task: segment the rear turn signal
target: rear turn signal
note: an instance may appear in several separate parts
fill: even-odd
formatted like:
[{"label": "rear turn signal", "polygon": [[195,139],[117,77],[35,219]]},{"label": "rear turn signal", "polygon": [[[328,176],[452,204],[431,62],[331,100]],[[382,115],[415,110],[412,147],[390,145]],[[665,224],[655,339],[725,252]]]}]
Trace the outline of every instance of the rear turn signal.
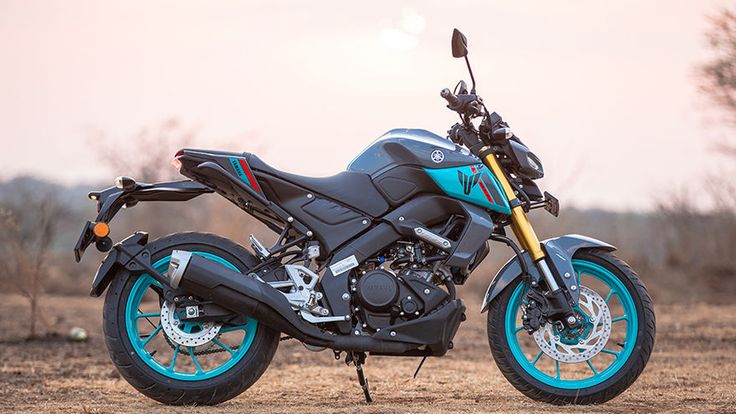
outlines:
[{"label": "rear turn signal", "polygon": [[108,236],[110,232],[109,224],[101,222],[97,222],[93,227],[93,231],[94,235],[98,238],[103,238]]}]

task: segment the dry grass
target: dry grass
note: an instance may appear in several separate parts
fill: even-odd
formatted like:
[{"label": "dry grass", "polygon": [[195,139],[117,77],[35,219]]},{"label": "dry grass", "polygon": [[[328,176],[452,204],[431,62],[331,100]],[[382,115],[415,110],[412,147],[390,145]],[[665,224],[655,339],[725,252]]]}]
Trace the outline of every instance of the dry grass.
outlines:
[{"label": "dry grass", "polygon": [[91,341],[81,344],[66,343],[62,339],[26,342],[18,339],[27,332],[25,325],[27,315],[16,313],[23,301],[18,296],[5,297],[0,306],[0,401],[0,411],[41,413],[60,412],[125,413],[155,412],[178,413],[220,412],[297,412],[301,413],[354,412],[386,413],[403,412],[634,412],[734,412],[736,398],[736,306],[716,306],[703,304],[694,306],[670,305],[657,307],[658,327],[657,343],[649,365],[638,381],[620,397],[602,406],[567,408],[536,403],[524,397],[508,384],[492,362],[486,341],[484,317],[477,312],[477,303],[470,303],[467,322],[462,325],[455,341],[457,347],[441,359],[429,359],[416,380],[410,379],[419,360],[369,356],[366,368],[376,402],[370,405],[365,404],[354,376],[354,369],[334,360],[331,352],[311,353],[297,343],[283,342],[270,368],[257,384],[236,399],[216,407],[166,407],[139,394],[118,376],[107,355],[101,335],[100,319],[102,300],[89,298],[50,298],[44,305],[60,318],[55,328],[63,333],[72,326],[82,326],[91,333]]}]

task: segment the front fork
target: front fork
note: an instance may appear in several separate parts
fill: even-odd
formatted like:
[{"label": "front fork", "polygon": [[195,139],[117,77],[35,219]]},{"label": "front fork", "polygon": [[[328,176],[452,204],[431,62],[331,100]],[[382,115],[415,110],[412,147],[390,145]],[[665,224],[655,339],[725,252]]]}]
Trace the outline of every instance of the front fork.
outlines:
[{"label": "front fork", "polygon": [[[480,151],[484,165],[491,170],[500,183],[511,207],[511,218],[512,222],[511,226],[514,233],[522,248],[528,252],[550,290],[550,293],[554,293],[561,294],[559,285],[556,280],[545,259],[546,255],[536,234],[530,223],[526,213],[523,208],[507,178],[505,173],[495,155],[490,150],[490,148],[486,147]],[[578,324],[571,306],[567,306],[564,313],[565,322],[571,326]]]}]

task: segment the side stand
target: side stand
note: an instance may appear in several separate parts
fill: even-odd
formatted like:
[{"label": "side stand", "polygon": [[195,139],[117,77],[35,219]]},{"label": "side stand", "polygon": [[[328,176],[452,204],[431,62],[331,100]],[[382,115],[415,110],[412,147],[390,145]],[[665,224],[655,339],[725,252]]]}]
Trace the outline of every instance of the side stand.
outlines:
[{"label": "side stand", "polygon": [[355,365],[359,383],[364,393],[366,402],[372,404],[373,400],[370,394],[368,382],[364,374],[362,366],[364,363],[367,355],[363,352],[348,352],[345,361],[348,366],[351,362]]}]

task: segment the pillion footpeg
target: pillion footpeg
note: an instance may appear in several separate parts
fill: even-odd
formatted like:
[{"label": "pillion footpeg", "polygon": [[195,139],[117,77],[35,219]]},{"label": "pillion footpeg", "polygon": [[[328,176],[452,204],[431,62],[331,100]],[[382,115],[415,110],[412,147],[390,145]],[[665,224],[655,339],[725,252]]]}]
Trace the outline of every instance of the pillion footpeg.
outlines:
[{"label": "pillion footpeg", "polygon": [[250,238],[250,242],[252,247],[254,251],[260,258],[265,259],[270,256],[270,252],[252,233],[249,238]]}]

